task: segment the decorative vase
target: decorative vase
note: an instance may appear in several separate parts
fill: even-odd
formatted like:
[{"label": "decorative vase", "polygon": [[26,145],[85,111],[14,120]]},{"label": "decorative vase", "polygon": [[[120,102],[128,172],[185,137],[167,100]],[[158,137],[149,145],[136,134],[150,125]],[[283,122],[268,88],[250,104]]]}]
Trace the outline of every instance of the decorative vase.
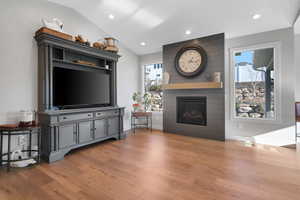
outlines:
[{"label": "decorative vase", "polygon": [[163,75],[163,84],[169,84],[170,76],[168,72],[164,72]]},{"label": "decorative vase", "polygon": [[214,72],[213,75],[213,82],[221,82],[221,72]]}]

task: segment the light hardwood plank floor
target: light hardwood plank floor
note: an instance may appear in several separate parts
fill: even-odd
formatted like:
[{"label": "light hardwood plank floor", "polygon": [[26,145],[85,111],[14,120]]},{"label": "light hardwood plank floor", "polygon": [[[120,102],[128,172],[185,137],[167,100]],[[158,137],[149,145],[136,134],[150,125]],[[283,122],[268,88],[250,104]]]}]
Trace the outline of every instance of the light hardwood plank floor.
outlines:
[{"label": "light hardwood plank floor", "polygon": [[64,160],[51,164],[44,163],[30,168],[14,170],[8,174],[4,170],[0,170],[0,200],[108,200],[220,200],[300,200],[300,155],[296,151],[285,148],[267,146],[245,147],[237,142],[222,142],[188,137],[164,133],[158,131],[150,132],[141,129],[136,135],[131,135],[125,140],[105,142],[75,151],[67,156]]}]

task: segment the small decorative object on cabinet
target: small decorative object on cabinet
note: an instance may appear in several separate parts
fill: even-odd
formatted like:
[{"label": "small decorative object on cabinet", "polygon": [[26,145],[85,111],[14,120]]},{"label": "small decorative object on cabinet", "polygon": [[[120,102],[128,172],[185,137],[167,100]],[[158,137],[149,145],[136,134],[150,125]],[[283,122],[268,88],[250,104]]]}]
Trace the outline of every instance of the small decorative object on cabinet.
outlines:
[{"label": "small decorative object on cabinet", "polygon": [[64,33],[63,32],[63,22],[57,18],[52,19],[52,21],[47,21],[47,20],[43,18],[42,21],[42,22],[44,26],[45,27],[49,29],[55,30],[56,31]]},{"label": "small decorative object on cabinet", "polygon": [[117,53],[119,50],[116,44],[117,40],[116,39],[111,37],[107,37],[106,39],[105,37],[105,47],[106,45],[105,50],[108,51],[109,51]]},{"label": "small decorative object on cabinet", "polygon": [[90,46],[90,42],[88,40],[84,39],[82,35],[79,35],[75,36],[75,41],[84,45],[89,46]]},{"label": "small decorative object on cabinet", "polygon": [[175,59],[175,68],[180,75],[188,78],[196,76],[202,73],[205,69],[207,62],[207,55],[205,51],[202,47],[198,46],[190,46],[180,49],[177,53]]},{"label": "small decorative object on cabinet", "polygon": [[[137,127],[146,127],[147,129],[151,128],[150,129],[152,133],[152,112],[132,112],[131,115],[131,129],[133,129],[134,134]],[[142,119],[147,120],[143,123],[140,122],[142,121],[137,119]],[[138,122],[135,121],[138,120]]]},{"label": "small decorative object on cabinet", "polygon": [[80,60],[75,60],[74,63],[82,64],[83,65],[96,66],[96,64],[91,62]]},{"label": "small decorative object on cabinet", "polygon": [[[12,166],[17,167],[23,167],[40,162],[40,153],[41,135],[40,127],[38,126],[24,127],[20,127],[16,124],[12,124],[8,125],[1,125],[0,128],[0,166],[6,166],[8,172]],[[23,145],[22,149],[19,149],[12,152],[12,139],[19,136],[28,136],[28,145]],[[33,135],[37,135],[37,147],[34,149],[32,143],[33,139]],[[4,141],[7,141],[7,148],[5,152],[4,145]],[[7,137],[7,140],[4,140],[4,137]],[[26,146],[27,148],[23,147]]]},{"label": "small decorative object on cabinet", "polygon": [[101,42],[94,42],[93,45],[93,47],[103,50],[105,47],[105,45]]}]

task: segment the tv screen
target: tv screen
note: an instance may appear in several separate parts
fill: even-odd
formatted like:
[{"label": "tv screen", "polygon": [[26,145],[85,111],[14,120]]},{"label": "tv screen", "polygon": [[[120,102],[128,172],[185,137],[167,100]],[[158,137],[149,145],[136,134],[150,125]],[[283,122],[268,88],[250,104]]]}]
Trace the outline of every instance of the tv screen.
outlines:
[{"label": "tv screen", "polygon": [[110,74],[108,74],[104,71],[95,71],[97,70],[89,71],[77,70],[55,67],[53,73],[53,105],[61,109],[73,108],[78,107],[107,106],[111,104],[110,93],[111,89],[110,84]]}]

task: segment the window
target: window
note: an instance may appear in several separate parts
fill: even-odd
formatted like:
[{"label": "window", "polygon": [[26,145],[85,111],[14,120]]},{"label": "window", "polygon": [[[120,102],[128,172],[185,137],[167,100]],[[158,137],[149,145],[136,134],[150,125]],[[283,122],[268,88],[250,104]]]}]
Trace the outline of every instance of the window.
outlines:
[{"label": "window", "polygon": [[145,92],[151,94],[151,111],[162,111],[162,93],[163,65],[161,64],[152,64],[150,65],[145,65],[144,68],[144,84]]},{"label": "window", "polygon": [[232,61],[233,93],[232,95],[233,99],[233,112],[234,118],[253,119],[264,119],[275,120],[278,113],[278,91],[277,87],[278,83],[278,62],[276,57],[278,48],[276,44],[269,44],[254,48],[249,48],[233,50],[231,54]]}]

